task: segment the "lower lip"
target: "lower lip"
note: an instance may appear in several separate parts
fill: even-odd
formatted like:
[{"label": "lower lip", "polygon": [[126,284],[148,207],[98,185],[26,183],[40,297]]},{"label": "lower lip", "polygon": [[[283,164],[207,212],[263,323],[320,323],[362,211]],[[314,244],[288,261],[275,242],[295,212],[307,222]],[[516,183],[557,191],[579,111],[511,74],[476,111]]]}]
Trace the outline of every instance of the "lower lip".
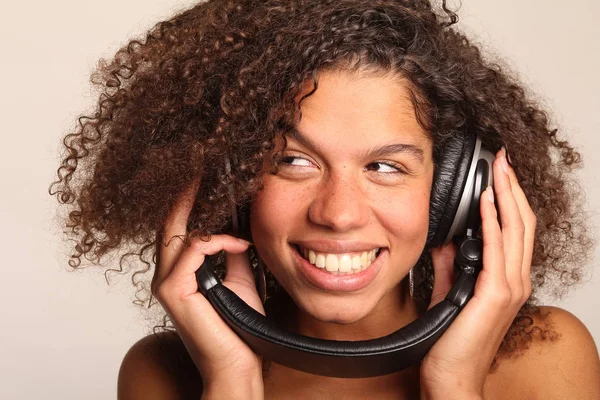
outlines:
[{"label": "lower lip", "polygon": [[348,292],[357,291],[366,287],[375,279],[381,267],[383,256],[387,253],[382,248],[376,259],[364,270],[354,274],[336,275],[329,273],[324,269],[318,268],[302,257],[295,248],[294,246],[291,246],[297,262],[300,266],[300,270],[303,275],[310,283],[319,288],[329,291],[333,291]]}]

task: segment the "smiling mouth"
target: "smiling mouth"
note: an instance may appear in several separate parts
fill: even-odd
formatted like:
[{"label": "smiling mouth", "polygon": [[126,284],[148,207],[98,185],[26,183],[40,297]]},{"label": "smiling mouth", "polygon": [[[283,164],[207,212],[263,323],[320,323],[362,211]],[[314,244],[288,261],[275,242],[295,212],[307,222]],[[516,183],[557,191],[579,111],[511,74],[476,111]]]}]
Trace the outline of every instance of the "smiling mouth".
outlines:
[{"label": "smiling mouth", "polygon": [[300,254],[300,256],[316,267],[332,274],[341,275],[354,274],[363,271],[372,264],[381,252],[381,248],[375,248],[369,251],[339,254],[319,252],[293,244],[294,249]]}]

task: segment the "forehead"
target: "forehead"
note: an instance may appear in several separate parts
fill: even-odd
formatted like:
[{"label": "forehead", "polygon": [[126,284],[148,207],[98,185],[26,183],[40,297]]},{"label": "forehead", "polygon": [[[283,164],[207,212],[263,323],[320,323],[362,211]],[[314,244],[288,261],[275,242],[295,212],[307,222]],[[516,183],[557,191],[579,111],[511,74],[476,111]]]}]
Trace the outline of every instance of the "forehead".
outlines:
[{"label": "forehead", "polygon": [[[427,153],[431,151],[431,135],[418,122],[414,105],[412,87],[407,79],[396,74],[387,74],[359,71],[332,70],[319,73],[316,91],[300,101],[300,105],[302,117],[297,129],[303,134],[315,139],[323,138],[338,139],[346,145],[350,145],[349,140],[359,143],[368,143],[389,142],[401,140],[421,145]],[[313,86],[312,81],[305,83],[302,91],[297,98],[298,100],[312,91]]]}]

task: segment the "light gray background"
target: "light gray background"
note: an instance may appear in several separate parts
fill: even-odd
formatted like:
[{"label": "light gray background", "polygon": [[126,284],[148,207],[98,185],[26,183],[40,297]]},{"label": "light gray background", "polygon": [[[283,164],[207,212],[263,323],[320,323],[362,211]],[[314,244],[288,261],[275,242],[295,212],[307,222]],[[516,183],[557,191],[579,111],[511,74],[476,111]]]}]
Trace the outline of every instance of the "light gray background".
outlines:
[{"label": "light gray background", "polygon": [[[109,399],[115,397],[117,374],[121,359],[130,346],[147,332],[148,326],[138,308],[131,304],[133,293],[128,277],[120,277],[114,285],[107,287],[101,274],[90,269],[76,273],[67,273],[65,251],[52,221],[56,200],[47,195],[48,184],[54,179],[60,136],[74,127],[76,115],[90,108],[93,101],[87,81],[91,70],[99,57],[112,55],[128,37],[142,33],[156,22],[189,5],[190,1],[164,0],[90,1],[57,0],[49,2],[3,2],[1,7],[0,42],[0,102],[2,194],[0,207],[2,270],[0,312],[0,399]],[[597,134],[600,130],[600,81],[596,75],[600,69],[600,30],[597,18],[600,13],[600,3],[594,0],[575,0],[560,3],[543,0],[463,0],[460,26],[475,35],[508,61],[546,102],[563,132],[583,153],[586,163],[581,175],[595,227],[599,223],[600,191],[596,175],[600,167],[600,159],[594,152],[600,144]],[[570,297],[557,304],[578,316],[592,332],[596,342],[600,342],[600,323],[598,319],[600,280],[597,273]],[[597,265],[600,253],[596,251],[592,265]]]}]

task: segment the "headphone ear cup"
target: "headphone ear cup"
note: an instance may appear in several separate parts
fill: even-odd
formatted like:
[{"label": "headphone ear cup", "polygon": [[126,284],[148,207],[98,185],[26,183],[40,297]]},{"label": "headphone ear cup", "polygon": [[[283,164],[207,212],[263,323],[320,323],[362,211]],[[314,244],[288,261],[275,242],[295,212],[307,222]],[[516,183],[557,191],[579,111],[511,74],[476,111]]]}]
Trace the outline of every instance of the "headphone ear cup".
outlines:
[{"label": "headphone ear cup", "polygon": [[452,225],[464,191],[476,142],[476,135],[469,134],[467,135],[457,135],[449,138],[443,146],[435,173],[430,198],[429,227],[427,243],[428,248],[437,247],[444,243]]}]

